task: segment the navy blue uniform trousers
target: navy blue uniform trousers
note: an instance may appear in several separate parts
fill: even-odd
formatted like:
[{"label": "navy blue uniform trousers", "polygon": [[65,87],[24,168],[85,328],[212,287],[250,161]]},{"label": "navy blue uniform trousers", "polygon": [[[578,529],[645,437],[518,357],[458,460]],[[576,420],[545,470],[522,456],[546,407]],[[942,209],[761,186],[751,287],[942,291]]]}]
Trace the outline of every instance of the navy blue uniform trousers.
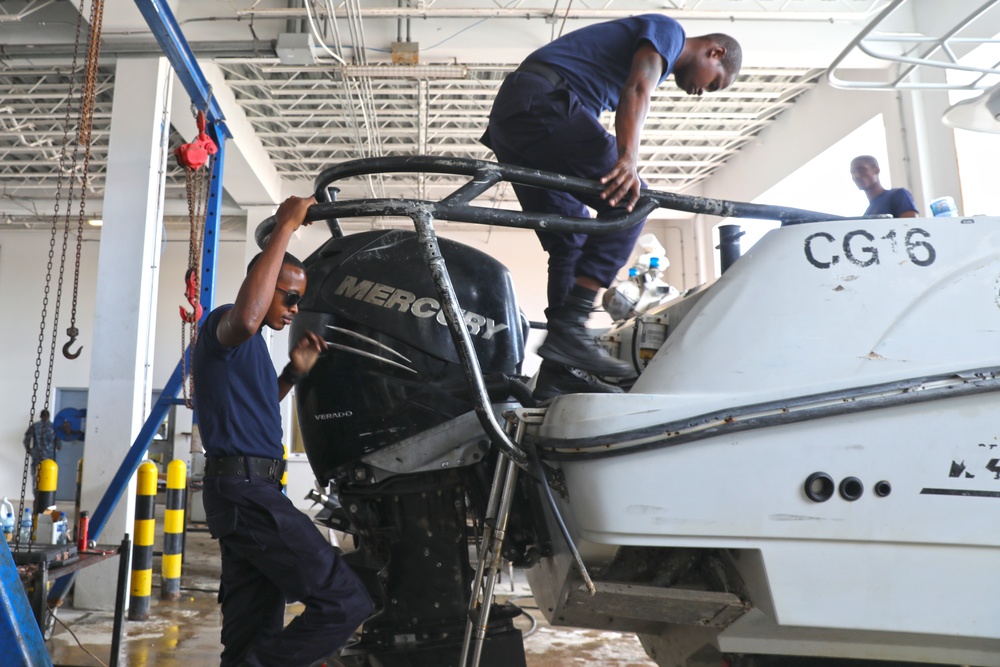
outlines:
[{"label": "navy blue uniform trousers", "polygon": [[[618,158],[616,140],[593,115],[584,109],[575,94],[534,73],[515,71],[505,79],[495,99],[482,142],[493,150],[500,162],[594,180],[598,180],[612,169]],[[550,309],[561,305],[578,277],[588,277],[607,287],[615,278],[618,271],[627,261],[645,222],[626,230],[598,235],[572,234],[563,232],[537,231],[542,247],[549,254],[547,298]],[[513,186],[523,211],[552,213],[576,217],[591,217],[587,207],[595,210],[599,216],[623,212],[623,207],[612,208],[600,197],[582,198],[567,193],[520,185]]]},{"label": "navy blue uniform trousers", "polygon": [[[297,509],[282,492],[279,482],[259,477],[205,476],[203,493],[207,522],[212,536],[219,540],[222,558],[222,572],[219,596],[223,615],[221,667],[246,664],[255,667],[306,667],[339,649],[373,610],[372,602],[362,583],[308,517]],[[305,604],[305,611],[284,627],[285,603],[296,601]]]}]

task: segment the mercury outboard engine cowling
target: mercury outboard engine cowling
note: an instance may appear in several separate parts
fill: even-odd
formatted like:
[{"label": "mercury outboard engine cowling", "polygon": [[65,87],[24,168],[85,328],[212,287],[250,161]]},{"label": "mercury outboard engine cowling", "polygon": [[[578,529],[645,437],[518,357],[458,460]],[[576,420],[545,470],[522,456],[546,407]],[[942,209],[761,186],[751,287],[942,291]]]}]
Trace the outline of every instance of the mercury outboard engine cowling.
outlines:
[{"label": "mercury outboard engine cowling", "polygon": [[[332,239],[305,260],[309,286],[291,328],[291,340],[296,340],[308,329],[324,337],[332,348],[297,387],[298,417],[307,455],[318,480],[325,485],[341,468],[363,456],[474,410],[467,383],[429,271],[422,258],[415,233],[402,230],[377,230]],[[480,251],[444,238],[438,241],[477,354],[488,392],[495,403],[509,395],[505,376],[518,373],[524,354],[525,322],[519,311],[510,274],[502,264]]]}]

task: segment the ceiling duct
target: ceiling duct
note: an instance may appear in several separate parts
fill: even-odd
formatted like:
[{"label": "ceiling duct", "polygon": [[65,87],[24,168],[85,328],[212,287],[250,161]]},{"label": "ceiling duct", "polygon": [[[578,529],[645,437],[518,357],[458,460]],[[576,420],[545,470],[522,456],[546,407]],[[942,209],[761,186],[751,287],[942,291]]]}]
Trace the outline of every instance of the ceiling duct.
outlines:
[{"label": "ceiling duct", "polygon": [[317,62],[318,48],[314,42],[312,34],[308,32],[301,32],[297,33],[282,33],[278,35],[275,50],[280,61],[284,65],[298,65],[302,66],[315,65]]}]

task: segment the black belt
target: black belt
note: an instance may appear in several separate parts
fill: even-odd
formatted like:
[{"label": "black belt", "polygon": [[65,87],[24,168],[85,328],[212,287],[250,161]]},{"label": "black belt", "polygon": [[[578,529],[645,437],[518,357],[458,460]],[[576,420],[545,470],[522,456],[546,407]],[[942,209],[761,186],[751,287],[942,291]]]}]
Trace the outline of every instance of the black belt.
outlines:
[{"label": "black belt", "polygon": [[205,476],[238,476],[247,477],[254,476],[267,478],[279,482],[285,470],[285,461],[264,458],[237,456],[229,456],[227,457],[206,457],[205,470]]},{"label": "black belt", "polygon": [[535,62],[527,61],[520,64],[516,71],[531,73],[540,76],[549,82],[556,88],[566,88],[566,80],[552,68],[540,62]]}]

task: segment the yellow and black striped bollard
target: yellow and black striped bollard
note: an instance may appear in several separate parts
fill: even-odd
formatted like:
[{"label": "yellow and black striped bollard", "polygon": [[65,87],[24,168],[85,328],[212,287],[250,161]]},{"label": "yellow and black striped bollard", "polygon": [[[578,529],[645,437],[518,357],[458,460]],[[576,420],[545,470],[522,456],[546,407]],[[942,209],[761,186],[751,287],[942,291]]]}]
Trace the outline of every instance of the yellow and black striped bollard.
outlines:
[{"label": "yellow and black striped bollard", "polygon": [[134,530],[135,540],[133,545],[131,594],[128,618],[134,621],[148,620],[149,616],[152,575],[152,567],[155,526],[155,504],[158,470],[154,463],[146,460],[138,469]]},{"label": "yellow and black striped bollard", "polygon": [[283,460],[285,463],[284,469],[282,475],[280,479],[280,483],[282,488],[282,492],[287,495],[287,491],[288,469],[287,465],[288,455],[288,447],[285,445],[283,445]]},{"label": "yellow and black striped bollard", "polygon": [[175,459],[167,466],[166,510],[165,508],[163,551],[161,566],[161,600],[177,600],[180,596],[180,585],[184,539],[184,523],[187,468],[183,460]]},{"label": "yellow and black striped bollard", "polygon": [[58,482],[58,466],[54,460],[46,459],[39,463],[36,475],[36,491],[35,496],[34,519],[32,529],[31,542],[35,541],[40,516],[47,510],[56,506],[55,496]]}]

